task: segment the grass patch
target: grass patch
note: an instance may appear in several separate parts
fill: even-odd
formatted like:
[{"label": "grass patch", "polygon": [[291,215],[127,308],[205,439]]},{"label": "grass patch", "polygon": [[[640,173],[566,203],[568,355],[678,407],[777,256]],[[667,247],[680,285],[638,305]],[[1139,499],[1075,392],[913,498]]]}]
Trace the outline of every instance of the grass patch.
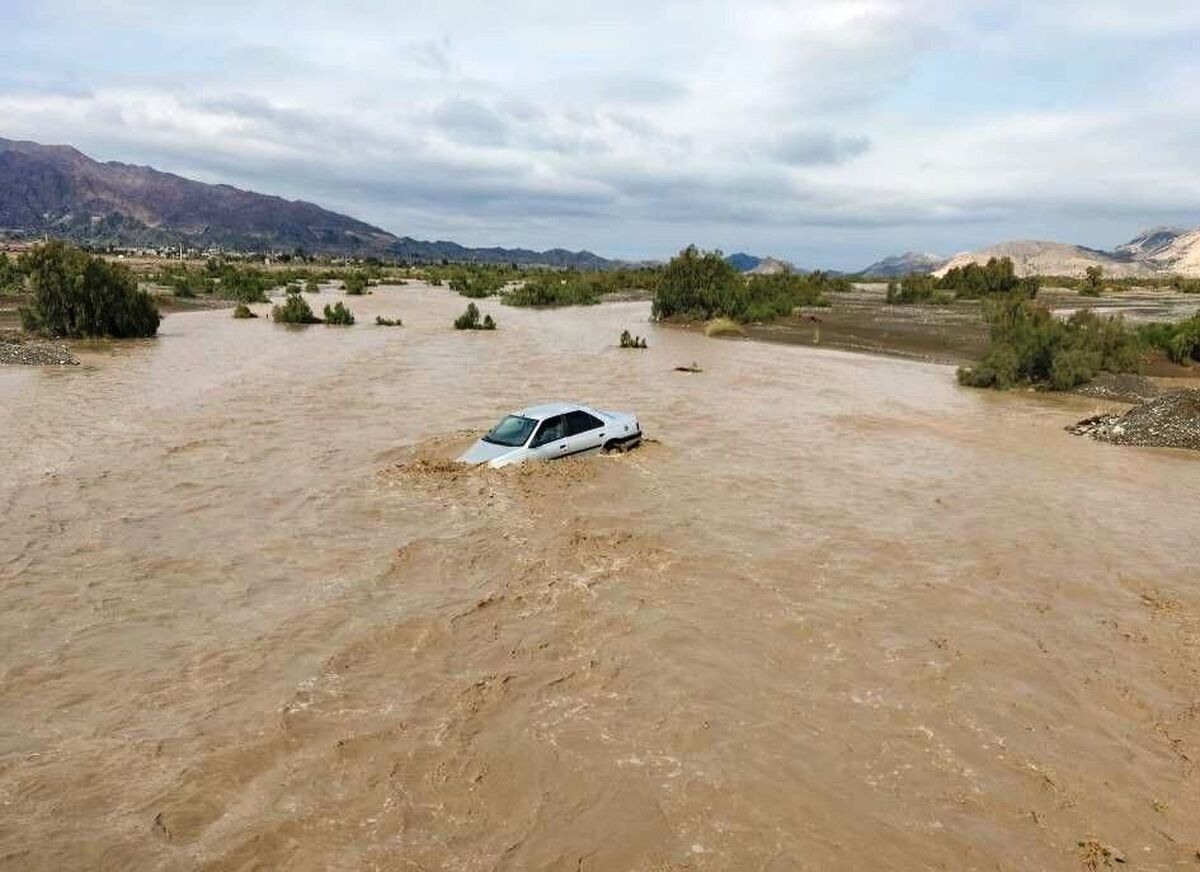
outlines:
[{"label": "grass patch", "polygon": [[714,337],[732,335],[744,335],[744,330],[737,322],[725,317],[720,317],[714,319],[707,324],[704,331],[705,335],[709,337]]}]

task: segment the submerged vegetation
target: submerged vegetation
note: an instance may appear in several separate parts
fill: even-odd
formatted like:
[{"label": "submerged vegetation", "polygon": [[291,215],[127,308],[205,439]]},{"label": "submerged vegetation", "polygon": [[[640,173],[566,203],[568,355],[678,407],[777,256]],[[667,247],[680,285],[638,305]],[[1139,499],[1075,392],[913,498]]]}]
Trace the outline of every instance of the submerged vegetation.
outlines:
[{"label": "submerged vegetation", "polygon": [[451,275],[448,281],[449,287],[461,295],[471,298],[483,298],[495,295],[503,288],[507,280],[504,274],[497,268],[477,267],[475,268],[460,268]]},{"label": "submerged vegetation", "polygon": [[343,282],[343,289],[349,295],[362,295],[366,293],[370,281],[366,272],[360,271],[353,271],[344,277]]},{"label": "submerged vegetation", "polygon": [[807,275],[785,272],[768,275],[741,276],[718,252],[703,252],[689,245],[660,272],[651,312],[654,318],[707,320],[724,317],[740,323],[771,320],[786,315],[803,306],[829,306],[827,293],[847,291],[851,286],[849,281],[818,272]]},{"label": "submerged vegetation", "polygon": [[288,294],[283,304],[273,306],[271,315],[272,319],[278,323],[293,324],[309,324],[320,323],[320,319],[315,317],[307,301],[298,294]]},{"label": "submerged vegetation", "polygon": [[327,304],[324,308],[324,320],[327,325],[338,326],[352,326],[355,322],[355,318],[351,311],[350,311],[341,300],[332,305]]},{"label": "submerged vegetation", "polygon": [[236,319],[251,319],[259,317],[244,303],[240,303],[234,308],[232,317]]},{"label": "submerged vegetation", "polygon": [[383,316],[376,316],[375,321],[376,325],[381,326],[403,326],[400,318],[393,319],[387,318]]},{"label": "submerged vegetation", "polygon": [[599,304],[603,291],[603,273],[582,274],[576,271],[558,272],[538,272],[527,278],[522,285],[505,294],[501,301],[509,305],[537,307],[546,306],[589,305]]},{"label": "submerged vegetation", "polygon": [[60,241],[52,241],[35,247],[22,257],[22,272],[27,275],[32,296],[30,304],[20,310],[21,324],[26,331],[58,337],[105,337],[122,338],[154,336],[162,319],[150,295],[139,289],[133,273],[126,267],[83,252]]},{"label": "submerged vegetation", "polygon": [[648,346],[646,339],[642,337],[633,335],[627,330],[623,330],[619,340],[619,347],[625,349],[646,349]]},{"label": "submerged vegetation", "polygon": [[1102,317],[1086,310],[1078,311],[1065,321],[1055,318],[1048,308],[1014,294],[986,304],[986,318],[990,328],[990,347],[977,365],[958,370],[959,383],[971,386],[1005,389],[1021,385],[1033,385],[1058,390],[1069,390],[1090,380],[1102,371],[1118,373],[1138,371],[1142,348],[1136,333],[1127,329],[1121,317]]},{"label": "submerged vegetation", "polygon": [[473,303],[469,303],[466,310],[454,322],[455,329],[462,330],[496,330],[496,324],[491,315],[485,315],[481,322],[479,308]]}]

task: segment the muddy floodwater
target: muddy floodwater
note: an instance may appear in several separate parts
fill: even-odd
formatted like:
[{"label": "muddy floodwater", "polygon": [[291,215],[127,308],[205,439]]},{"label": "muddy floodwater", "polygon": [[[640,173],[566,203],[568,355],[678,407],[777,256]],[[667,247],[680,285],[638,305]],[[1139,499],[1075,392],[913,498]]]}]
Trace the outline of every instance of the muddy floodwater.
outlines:
[{"label": "muddy floodwater", "polygon": [[[77,349],[81,367],[0,371],[0,869],[684,870],[1005,869],[1196,868],[1200,837],[1200,457],[1184,452],[1111,446],[1069,436],[1062,427],[1105,407],[1090,399],[962,390],[948,367],[806,347],[714,339],[648,324],[646,302],[541,312],[482,304],[500,323],[494,334],[449,329],[467,301],[444,289],[410,285],[348,300],[358,326],[294,328],[214,311],[169,315],[157,340]],[[444,462],[470,435],[513,408],[556,397],[637,412],[651,441],[633,453],[503,471],[463,471]],[[615,348],[622,328],[649,337],[646,352]],[[375,327],[375,314],[403,317],[404,328]]]}]

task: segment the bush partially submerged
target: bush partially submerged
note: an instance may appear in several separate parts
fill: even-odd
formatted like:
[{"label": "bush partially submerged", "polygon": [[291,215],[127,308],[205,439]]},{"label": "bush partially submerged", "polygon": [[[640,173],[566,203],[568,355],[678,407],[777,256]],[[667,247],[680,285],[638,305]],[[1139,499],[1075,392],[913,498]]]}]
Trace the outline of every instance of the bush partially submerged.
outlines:
[{"label": "bush partially submerged", "polygon": [[494,330],[497,325],[490,314],[485,315],[481,323],[479,310],[474,303],[469,303],[465,312],[454,321],[454,329],[465,330]]},{"label": "bush partially submerged", "polygon": [[382,316],[376,316],[375,321],[376,325],[381,326],[402,326],[402,322],[400,318],[392,319],[386,318]]},{"label": "bush partially submerged", "polygon": [[320,319],[315,317],[307,301],[297,294],[288,294],[283,305],[275,305],[272,309],[271,318],[278,323],[297,324],[309,324],[320,323]]},{"label": "bush partially submerged", "polygon": [[303,289],[305,293],[314,294],[320,293],[320,286],[318,282],[315,278],[309,277],[305,282]]},{"label": "bush partially submerged", "polygon": [[603,278],[599,273],[585,275],[575,271],[562,272],[542,272],[531,275],[523,284],[503,296],[502,301],[508,305],[536,307],[598,304],[601,299]]},{"label": "bush partially submerged", "polygon": [[964,385],[1005,389],[1026,383],[1058,390],[1068,390],[1088,381],[1100,372],[1135,372],[1140,363],[1140,346],[1135,334],[1127,330],[1121,317],[1102,317],[1088,311],[1078,311],[1065,321],[1055,318],[1049,309],[1016,294],[987,304],[986,315],[990,328],[990,347],[976,366],[958,370],[958,380]]},{"label": "bush partially submerged", "polygon": [[355,317],[340,299],[332,306],[328,304],[324,307],[324,320],[327,325],[340,326],[352,326],[355,322]]},{"label": "bush partially submerged", "polygon": [[244,303],[238,303],[233,311],[233,318],[238,319],[250,319],[259,317]]},{"label": "bush partially submerged", "polygon": [[24,273],[28,275],[32,298],[30,305],[20,310],[22,326],[28,331],[60,337],[108,337],[121,338],[154,336],[162,318],[150,295],[138,289],[136,280],[129,268],[87,254],[60,241],[52,241],[32,248],[22,259]]},{"label": "bush partially submerged", "polygon": [[472,269],[463,268],[455,273],[449,280],[449,287],[461,295],[471,298],[483,298],[494,295],[499,292],[506,282],[505,277],[493,268],[480,267]]},{"label": "bush partially submerged", "polygon": [[368,275],[364,272],[357,271],[347,274],[343,280],[343,288],[348,295],[361,295],[365,294],[369,283]]},{"label": "bush partially submerged", "polygon": [[645,338],[638,336],[632,335],[628,330],[624,330],[620,337],[619,344],[621,348],[642,349],[649,348]]}]

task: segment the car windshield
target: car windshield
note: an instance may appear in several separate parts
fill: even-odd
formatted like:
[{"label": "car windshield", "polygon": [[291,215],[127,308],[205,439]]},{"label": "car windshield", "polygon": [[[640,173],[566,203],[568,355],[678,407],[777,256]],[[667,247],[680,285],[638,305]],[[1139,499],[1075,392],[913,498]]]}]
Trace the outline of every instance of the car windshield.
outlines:
[{"label": "car windshield", "polygon": [[537,423],[535,420],[519,416],[510,415],[505,418],[483,437],[484,441],[503,446],[512,447],[517,447],[525,444]]}]

